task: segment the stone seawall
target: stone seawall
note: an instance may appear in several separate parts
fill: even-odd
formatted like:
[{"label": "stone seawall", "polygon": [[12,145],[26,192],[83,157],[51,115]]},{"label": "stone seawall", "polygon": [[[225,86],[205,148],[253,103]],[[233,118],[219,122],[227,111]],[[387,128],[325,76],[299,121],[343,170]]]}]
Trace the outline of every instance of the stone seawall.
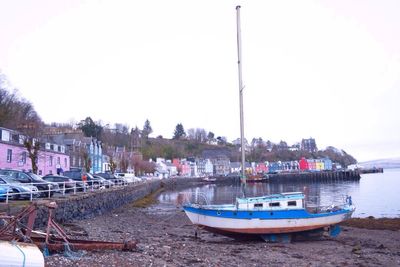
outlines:
[{"label": "stone seawall", "polygon": [[[198,183],[198,179],[181,178],[177,179],[159,180],[150,181],[145,183],[125,186],[126,187],[118,187],[90,193],[66,196],[65,198],[58,198],[51,200],[56,202],[58,207],[55,211],[54,216],[56,222],[63,223],[67,223],[76,220],[89,218],[109,212],[115,209],[140,199],[162,188],[169,190],[184,189],[192,186]],[[47,225],[48,215],[48,208],[40,204],[35,223],[35,227],[42,227]],[[39,200],[41,203],[43,200]]]}]

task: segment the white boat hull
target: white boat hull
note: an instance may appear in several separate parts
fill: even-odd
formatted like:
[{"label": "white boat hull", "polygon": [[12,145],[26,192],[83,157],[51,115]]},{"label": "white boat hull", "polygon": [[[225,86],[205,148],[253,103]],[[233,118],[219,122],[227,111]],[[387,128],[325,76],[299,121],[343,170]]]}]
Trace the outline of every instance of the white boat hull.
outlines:
[{"label": "white boat hull", "polygon": [[257,218],[247,219],[240,219],[209,216],[196,213],[185,210],[186,214],[192,222],[194,224],[204,228],[209,231],[228,234],[268,234],[289,233],[307,231],[318,229],[337,224],[345,220],[350,217],[352,212],[332,215],[320,217],[308,218],[284,219],[261,219]]},{"label": "white boat hull", "polygon": [[4,241],[0,241],[0,266],[14,267],[14,266],[37,267],[41,267],[45,266],[44,257],[41,251],[36,245],[27,243],[15,242]]}]

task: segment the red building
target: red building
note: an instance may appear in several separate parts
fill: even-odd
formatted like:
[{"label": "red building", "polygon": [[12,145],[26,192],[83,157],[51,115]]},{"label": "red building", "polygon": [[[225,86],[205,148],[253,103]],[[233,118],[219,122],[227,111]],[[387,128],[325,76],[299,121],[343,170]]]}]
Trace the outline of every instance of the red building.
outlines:
[{"label": "red building", "polygon": [[257,163],[255,169],[256,173],[266,173],[268,172],[268,168],[265,163]]},{"label": "red building", "polygon": [[180,164],[180,160],[175,158],[175,159],[172,160],[172,164],[179,170]]},{"label": "red building", "polygon": [[303,156],[299,162],[299,166],[301,171],[309,170],[309,165],[307,160],[306,160]]}]

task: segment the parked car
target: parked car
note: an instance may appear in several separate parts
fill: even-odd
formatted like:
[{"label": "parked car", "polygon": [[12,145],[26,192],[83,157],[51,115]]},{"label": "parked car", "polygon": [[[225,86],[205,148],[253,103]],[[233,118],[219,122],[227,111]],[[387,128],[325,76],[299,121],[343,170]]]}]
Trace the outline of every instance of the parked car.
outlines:
[{"label": "parked car", "polygon": [[56,175],[49,174],[49,175],[44,176],[43,179],[49,182],[52,182],[57,183],[61,191],[65,189],[66,192],[70,192],[74,191],[74,187],[76,186],[77,190],[80,190],[84,187],[84,183],[81,181],[75,181],[69,177]]},{"label": "parked car", "polygon": [[77,186],[79,186],[79,189],[82,190],[89,187],[89,185],[86,177],[84,181],[83,176],[87,174],[86,173],[82,171],[72,170],[70,171],[64,171],[63,176],[68,177],[76,182],[77,182]]},{"label": "parked car", "polygon": [[100,183],[107,188],[108,188],[114,185],[114,182],[112,180],[108,180],[99,175],[95,174],[93,174],[93,178],[97,179],[102,182]]},{"label": "parked car", "polygon": [[85,172],[78,170],[71,170],[69,171],[65,171],[63,172],[63,176],[69,177],[70,178],[76,181],[83,181],[83,179],[82,178],[85,173]]},{"label": "parked car", "polygon": [[90,187],[94,188],[98,188],[104,186],[103,181],[103,179],[96,178],[90,173],[86,173],[86,175],[87,183],[88,183]]},{"label": "parked car", "polygon": [[59,192],[59,187],[57,183],[54,183],[43,180],[42,177],[39,176],[33,173],[16,170],[0,170],[0,175],[4,175],[8,176],[21,183],[30,183],[30,184],[35,186],[39,189],[41,196],[48,196],[48,195],[52,196],[55,192]]},{"label": "parked car", "polygon": [[97,176],[101,176],[102,177],[105,179],[110,180],[114,180],[116,179],[115,175],[109,172],[105,172],[103,173],[96,173]]},{"label": "parked car", "polygon": [[116,178],[119,179],[123,180],[126,183],[130,184],[131,183],[135,183],[143,181],[132,173],[115,173]]},{"label": "parked car", "polygon": [[26,184],[21,183],[8,176],[0,175],[0,185],[4,185],[9,186],[14,194],[11,197],[11,199],[17,199],[24,198],[28,199],[31,197],[31,193],[33,197],[37,197],[40,195],[39,191],[37,187],[32,185]]},{"label": "parked car", "polygon": [[10,186],[2,184],[0,184],[0,201],[2,200],[6,200],[7,198],[7,194],[12,193],[12,190]]}]

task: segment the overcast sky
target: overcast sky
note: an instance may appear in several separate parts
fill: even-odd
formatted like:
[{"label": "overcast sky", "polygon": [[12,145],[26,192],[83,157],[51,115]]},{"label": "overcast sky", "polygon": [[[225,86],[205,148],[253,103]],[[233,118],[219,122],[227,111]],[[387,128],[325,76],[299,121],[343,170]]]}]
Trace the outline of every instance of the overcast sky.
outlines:
[{"label": "overcast sky", "polygon": [[114,1],[38,0],[14,1],[0,0],[0,69],[22,96],[30,101],[46,123],[78,121],[88,116],[105,124],[121,123],[142,128],[145,120],[149,119],[154,131],[153,136],[161,135],[171,139],[176,123],[182,123],[185,129],[203,128],[231,141],[240,136],[236,33],[236,5],[241,4],[245,129],[246,138],[260,137],[276,142],[284,140],[291,144],[310,137],[315,138],[320,149],[330,145],[343,149],[360,161],[400,156],[400,1],[237,1]]}]

